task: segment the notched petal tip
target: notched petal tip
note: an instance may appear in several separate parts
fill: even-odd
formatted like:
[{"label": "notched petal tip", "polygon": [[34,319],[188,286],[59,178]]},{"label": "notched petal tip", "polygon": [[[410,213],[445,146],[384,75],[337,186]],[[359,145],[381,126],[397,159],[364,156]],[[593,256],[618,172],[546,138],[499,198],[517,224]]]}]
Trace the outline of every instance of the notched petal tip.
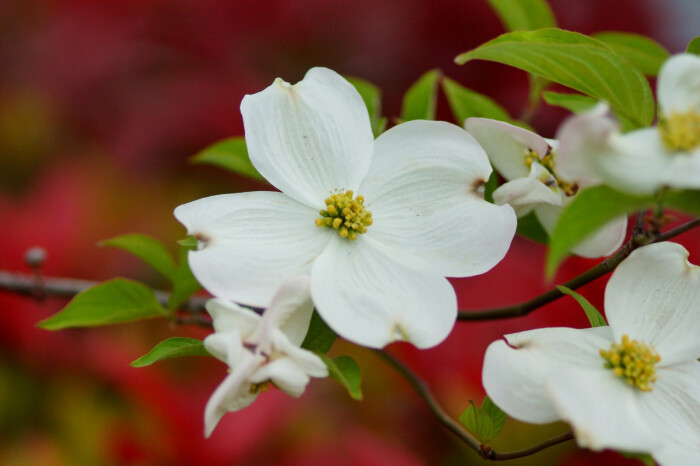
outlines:
[{"label": "notched petal tip", "polygon": [[487,182],[488,181],[481,178],[476,178],[478,179],[474,180],[471,186],[471,192],[481,199],[484,199],[485,191],[485,186]]}]

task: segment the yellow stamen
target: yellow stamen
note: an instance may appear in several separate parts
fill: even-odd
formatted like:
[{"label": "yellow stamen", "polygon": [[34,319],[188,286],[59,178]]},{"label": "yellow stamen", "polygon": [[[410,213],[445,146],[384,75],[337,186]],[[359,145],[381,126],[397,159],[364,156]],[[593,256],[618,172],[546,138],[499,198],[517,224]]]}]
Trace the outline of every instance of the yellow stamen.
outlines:
[{"label": "yellow stamen", "polygon": [[669,149],[675,151],[691,151],[700,145],[700,115],[692,110],[686,113],[681,113],[673,112],[665,118],[660,121],[658,128],[660,132],[662,140]]},{"label": "yellow stamen", "polygon": [[524,164],[530,168],[535,161],[545,168],[551,177],[544,179],[539,179],[551,189],[554,185],[556,180],[556,185],[562,190],[565,195],[569,197],[575,195],[578,190],[578,184],[565,181],[559,178],[555,170],[555,160],[556,154],[554,150],[550,150],[541,160],[536,152],[528,148],[525,153]]},{"label": "yellow stamen", "polygon": [[635,387],[644,392],[652,391],[651,384],[656,381],[655,370],[655,364],[659,362],[661,358],[655,350],[647,345],[636,340],[630,340],[628,335],[623,335],[620,343],[613,343],[608,351],[601,349],[599,353],[605,360],[605,367],[612,370],[614,375],[623,379],[631,386]]},{"label": "yellow stamen", "polygon": [[341,190],[333,194],[325,200],[326,208],[318,213],[322,216],[315,220],[315,224],[320,227],[327,227],[336,230],[340,237],[353,241],[361,234],[365,233],[373,221],[371,212],[366,210],[364,204],[364,197],[359,195],[353,199],[354,193],[352,190],[345,191]]}]

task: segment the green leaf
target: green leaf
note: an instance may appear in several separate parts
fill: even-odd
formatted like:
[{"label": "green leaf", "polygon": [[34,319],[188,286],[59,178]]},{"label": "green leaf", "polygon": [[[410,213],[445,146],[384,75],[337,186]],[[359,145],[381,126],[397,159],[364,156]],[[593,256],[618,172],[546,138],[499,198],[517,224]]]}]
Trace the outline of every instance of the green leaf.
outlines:
[{"label": "green leaf", "polygon": [[259,180],[264,180],[252,164],[249,158],[244,137],[231,137],[217,142],[207,147],[197,154],[190,158],[191,162],[197,164],[212,164],[244,176]]},{"label": "green leaf", "polygon": [[642,463],[645,466],[656,466],[657,464],[653,459],[651,455],[642,453],[633,453],[621,451],[618,451],[623,457],[628,458],[635,459]]},{"label": "green leaf", "polygon": [[153,317],[165,317],[166,313],[150,288],[140,283],[121,278],[116,278],[90,288],[76,295],[62,311],[36,324],[40,327],[49,330],[56,330],[71,327],[88,327],[130,322]]},{"label": "green leaf", "polygon": [[472,400],[470,400],[470,404],[464,412],[459,416],[459,421],[467,430],[475,435],[482,443],[486,443],[497,436],[493,420],[485,410],[476,406]]},{"label": "green leaf", "polygon": [[700,55],[700,36],[695,38],[687,45],[687,47],[686,52],[698,55]]},{"label": "green leaf", "polygon": [[493,203],[493,193],[498,187],[499,181],[499,177],[496,171],[494,169],[484,186],[484,200],[490,203]]},{"label": "green leaf", "polygon": [[546,1],[542,0],[488,0],[491,6],[499,17],[507,31],[525,30],[529,30],[552,27],[556,26],[555,18],[550,7]]},{"label": "green leaf", "polygon": [[[595,98],[579,94],[560,93],[548,91],[543,93],[544,100],[550,105],[562,107],[574,113],[582,113],[594,107],[598,102]],[[613,113],[619,122],[624,132],[626,132],[636,128],[636,124],[626,116],[613,109]]]},{"label": "green leaf", "polygon": [[182,248],[179,253],[179,263],[173,283],[173,289],[167,304],[168,309],[172,310],[176,309],[194,293],[200,290],[202,287],[192,273],[187,259],[187,255],[190,248]]},{"label": "green leaf", "polygon": [[419,119],[434,120],[436,111],[437,99],[437,88],[440,77],[440,71],[436,69],[427,72],[420,77],[416,83],[411,86],[404,96],[402,105],[401,118],[404,121]]},{"label": "green leaf", "polygon": [[492,421],[494,429],[494,438],[500,433],[507,418],[507,414],[503,411],[496,405],[493,402],[487,395],[482,402],[482,408],[485,413],[488,414]]},{"label": "green leaf", "polygon": [[191,236],[187,236],[189,237],[176,241],[178,245],[180,245],[187,248],[196,248],[198,244],[198,243],[197,239]]},{"label": "green leaf", "polygon": [[655,205],[655,199],[651,196],[634,196],[616,191],[606,186],[596,186],[578,193],[573,200],[562,212],[550,238],[550,245],[546,265],[546,277],[551,278],[559,265],[571,249],[584,240],[599,228],[618,217],[649,208]]},{"label": "green leaf", "polygon": [[507,111],[497,103],[488,97],[478,93],[460,85],[456,82],[448,78],[444,78],[441,83],[451,109],[457,123],[461,126],[467,118],[474,117],[481,117],[510,122],[511,118]]},{"label": "green leaf", "polygon": [[302,344],[301,347],[310,351],[324,354],[328,352],[337,338],[336,334],[327,325],[314,309],[310,323],[310,327]]},{"label": "green leaf", "polygon": [[176,273],[176,265],[170,253],[161,242],[154,238],[143,234],[128,234],[101,241],[98,245],[102,246],[115,247],[126,251],[138,257],[151,266],[162,275],[172,282]]},{"label": "green leaf", "polygon": [[360,385],[362,380],[362,375],[358,365],[350,356],[342,356],[332,359],[321,353],[317,353],[325,363],[328,368],[330,376],[337,380],[339,383],[345,387],[352,398],[359,401],[362,400],[363,396]]},{"label": "green leaf", "polygon": [[564,294],[573,297],[583,309],[592,327],[600,327],[608,325],[605,319],[599,311],[584,297],[578,293],[564,286],[556,286],[557,289]]},{"label": "green leaf", "polygon": [[173,337],[159,343],[147,354],[137,359],[131,363],[131,367],[144,367],[152,364],[158,361],[165,359],[187,356],[211,356],[209,352],[206,350],[202,341],[197,339],[180,337]]},{"label": "green leaf", "polygon": [[549,237],[547,233],[541,225],[534,212],[531,212],[519,218],[516,231],[518,234],[538,243],[547,244]]},{"label": "green leaf", "polygon": [[381,91],[377,86],[370,82],[359,78],[351,77],[345,77],[356,89],[363,99],[368,110],[372,129],[375,138],[379,136],[383,131],[386,121],[381,115]]},{"label": "green leaf", "polygon": [[[700,216],[700,191],[696,190],[673,190],[665,193],[663,200],[664,206],[672,209],[691,214],[696,216]],[[677,155],[682,157],[684,155]]]},{"label": "green leaf", "polygon": [[656,76],[663,62],[668,59],[670,55],[668,51],[657,42],[645,36],[633,33],[613,32],[599,32],[591,36],[607,45],[619,55],[625,58],[640,69],[646,76]]},{"label": "green leaf", "polygon": [[638,126],[649,126],[654,118],[654,101],[649,84],[644,76],[637,68],[630,66],[628,61],[611,50],[608,46],[597,40],[578,33],[553,28],[534,31],[518,31],[504,34],[471,51],[459,55],[455,60],[459,65],[473,59],[483,59],[512,66],[561,84],[596,98],[609,102],[611,106],[629,118]]}]

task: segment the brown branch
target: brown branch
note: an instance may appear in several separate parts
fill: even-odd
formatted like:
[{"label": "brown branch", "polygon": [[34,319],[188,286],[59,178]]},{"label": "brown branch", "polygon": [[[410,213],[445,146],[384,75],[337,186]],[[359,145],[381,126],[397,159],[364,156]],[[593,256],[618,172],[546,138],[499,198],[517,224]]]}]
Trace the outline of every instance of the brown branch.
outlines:
[{"label": "brown branch", "polygon": [[374,352],[406,380],[413,389],[425,402],[433,414],[438,418],[439,422],[484,459],[497,461],[514,459],[532,455],[547,448],[575,438],[571,431],[529,448],[510,452],[498,452],[481,443],[445,412],[429,390],[427,383],[418,377],[413,371],[392,355],[382,350],[374,350]]},{"label": "brown branch", "polygon": [[[570,280],[562,285],[568,288],[574,290],[611,272],[634,250],[648,244],[669,240],[696,227],[700,226],[700,219],[694,219],[680,226],[663,233],[652,239],[642,233],[638,232],[636,227],[632,238],[617,253],[578,276]],[[490,320],[524,316],[545,305],[565,295],[558,290],[554,288],[528,301],[514,305],[498,308],[473,311],[463,310],[458,313],[458,320],[467,321]]]}]

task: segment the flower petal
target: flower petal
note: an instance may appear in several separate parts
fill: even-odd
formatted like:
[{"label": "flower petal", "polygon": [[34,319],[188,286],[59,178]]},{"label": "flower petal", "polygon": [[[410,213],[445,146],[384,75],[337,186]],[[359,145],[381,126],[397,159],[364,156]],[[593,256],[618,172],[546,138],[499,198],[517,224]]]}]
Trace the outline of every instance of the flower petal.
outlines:
[{"label": "flower petal", "polygon": [[241,104],[246,141],[251,161],[261,174],[276,187],[296,200],[316,209],[323,208],[323,201],[333,189],[356,189],[367,172],[372,156],[373,135],[367,110],[361,97],[352,85],[334,71],[324,68],[312,68],[298,84],[291,85],[278,78],[271,86],[256,94],[245,96]]},{"label": "flower petal", "polygon": [[298,275],[287,278],[273,298],[270,305],[263,315],[263,322],[260,328],[269,331],[276,328],[280,328],[292,344],[300,346],[308,331],[313,309],[310,293],[310,277],[306,275]]},{"label": "flower petal", "polygon": [[273,333],[273,344],[277,351],[285,355],[295,362],[300,369],[304,371],[307,375],[315,377],[326,377],[328,374],[328,369],[324,362],[314,353],[291,343],[285,334],[279,331]]},{"label": "flower petal", "polygon": [[215,296],[259,307],[268,307],[273,296],[284,280],[291,275],[309,273],[312,262],[321,252],[329,240],[332,233],[328,229],[316,227],[314,220],[318,213],[280,193],[272,192],[250,192],[214,196],[191,202],[175,209],[175,216],[187,229],[189,234],[199,237],[204,245],[200,250],[190,252],[188,257],[191,269],[199,282]]},{"label": "flower petal", "polygon": [[561,419],[544,390],[545,379],[551,375],[555,377],[562,368],[572,366],[579,370],[602,369],[603,362],[598,353],[599,349],[610,346],[610,333],[608,327],[600,327],[581,330],[566,328],[545,328],[507,335],[501,340],[493,342],[488,348],[485,355],[482,376],[482,383],[489,397],[510,416],[523,421],[538,424],[551,422]]},{"label": "flower petal", "polygon": [[295,362],[288,358],[282,357],[262,366],[250,376],[249,381],[255,383],[262,383],[268,381],[272,381],[276,386],[289,395],[294,397],[298,397],[302,395],[309,381],[309,377],[305,373]]},{"label": "flower petal", "polygon": [[362,237],[353,242],[337,237],[314,263],[312,274],[311,292],[318,311],[326,323],[339,335],[358,344],[379,349],[392,341],[401,340],[409,341],[419,348],[427,348],[437,345],[447,337],[455,322],[457,311],[456,297],[453,289],[447,280],[433,273],[406,268],[390,259],[371,245],[371,239]]},{"label": "flower petal", "polygon": [[470,276],[487,271],[503,258],[513,238],[517,221],[511,206],[498,206],[485,202],[480,191],[492,170],[483,151],[469,134],[457,126],[442,122],[412,121],[393,128],[380,136],[375,143],[375,157],[367,178],[360,190],[367,200],[368,209],[372,211],[374,222],[365,236],[373,238],[384,245],[385,252],[404,265],[415,268],[429,268],[444,276]]},{"label": "flower petal", "polygon": [[648,424],[654,427],[663,444],[663,448],[652,453],[655,459],[665,465],[691,465],[700,464],[700,410],[700,394],[697,389],[700,385],[700,363],[692,361],[687,364],[661,369],[657,372],[658,380],[653,386],[653,390],[640,397],[641,411]]},{"label": "flower petal", "polygon": [[[601,257],[610,255],[616,251],[622,244],[626,236],[627,230],[627,217],[622,216],[613,220],[597,230],[571,250],[571,252],[582,257],[593,258]],[[551,235],[563,209],[559,207],[541,204],[535,208],[535,213],[538,219],[547,233]]]},{"label": "flower petal", "polygon": [[660,69],[657,85],[658,102],[661,115],[668,115],[672,112],[685,113],[692,111],[700,115],[700,57],[693,54],[686,53],[675,55],[668,59]]},{"label": "flower petal", "polygon": [[625,334],[634,339],[653,345],[661,356],[660,367],[700,358],[700,268],[688,262],[688,251],[677,243],[664,242],[645,246],[635,251],[619,265],[608,282],[605,293],[605,308],[607,317],[616,340]]},{"label": "flower petal", "polygon": [[641,411],[639,399],[647,394],[629,385],[601,365],[596,369],[576,369],[561,367],[557,373],[550,374],[545,384],[546,391],[550,397],[560,418],[570,423],[579,446],[596,450],[609,448],[631,452],[649,453],[657,449],[660,444],[658,437],[646,423]]},{"label": "flower petal", "polygon": [[227,300],[215,298],[208,300],[205,306],[213,321],[213,327],[216,332],[225,332],[235,330],[244,338],[250,334],[257,328],[260,323],[261,318],[258,314],[233,302]]},{"label": "flower petal", "polygon": [[207,336],[204,340],[204,345],[208,352],[227,364],[232,367],[243,357],[244,350],[241,335],[237,329],[234,329],[226,331],[213,333]]},{"label": "flower petal", "polygon": [[[530,173],[527,177],[515,179],[503,184],[493,192],[494,203],[498,205],[510,204],[513,207],[518,217],[525,215],[530,212],[535,205],[541,203],[561,207],[563,201],[555,180],[547,170],[535,161],[531,166]],[[546,184],[551,181],[553,183],[554,189]]]},{"label": "flower petal", "polygon": [[548,154],[550,147],[546,140],[537,134],[519,127],[500,121],[483,118],[468,118],[465,123],[465,128],[476,139],[486,152],[492,164],[501,175],[508,180],[527,177],[529,170],[525,163],[525,156],[528,149],[532,150],[541,158]]}]

